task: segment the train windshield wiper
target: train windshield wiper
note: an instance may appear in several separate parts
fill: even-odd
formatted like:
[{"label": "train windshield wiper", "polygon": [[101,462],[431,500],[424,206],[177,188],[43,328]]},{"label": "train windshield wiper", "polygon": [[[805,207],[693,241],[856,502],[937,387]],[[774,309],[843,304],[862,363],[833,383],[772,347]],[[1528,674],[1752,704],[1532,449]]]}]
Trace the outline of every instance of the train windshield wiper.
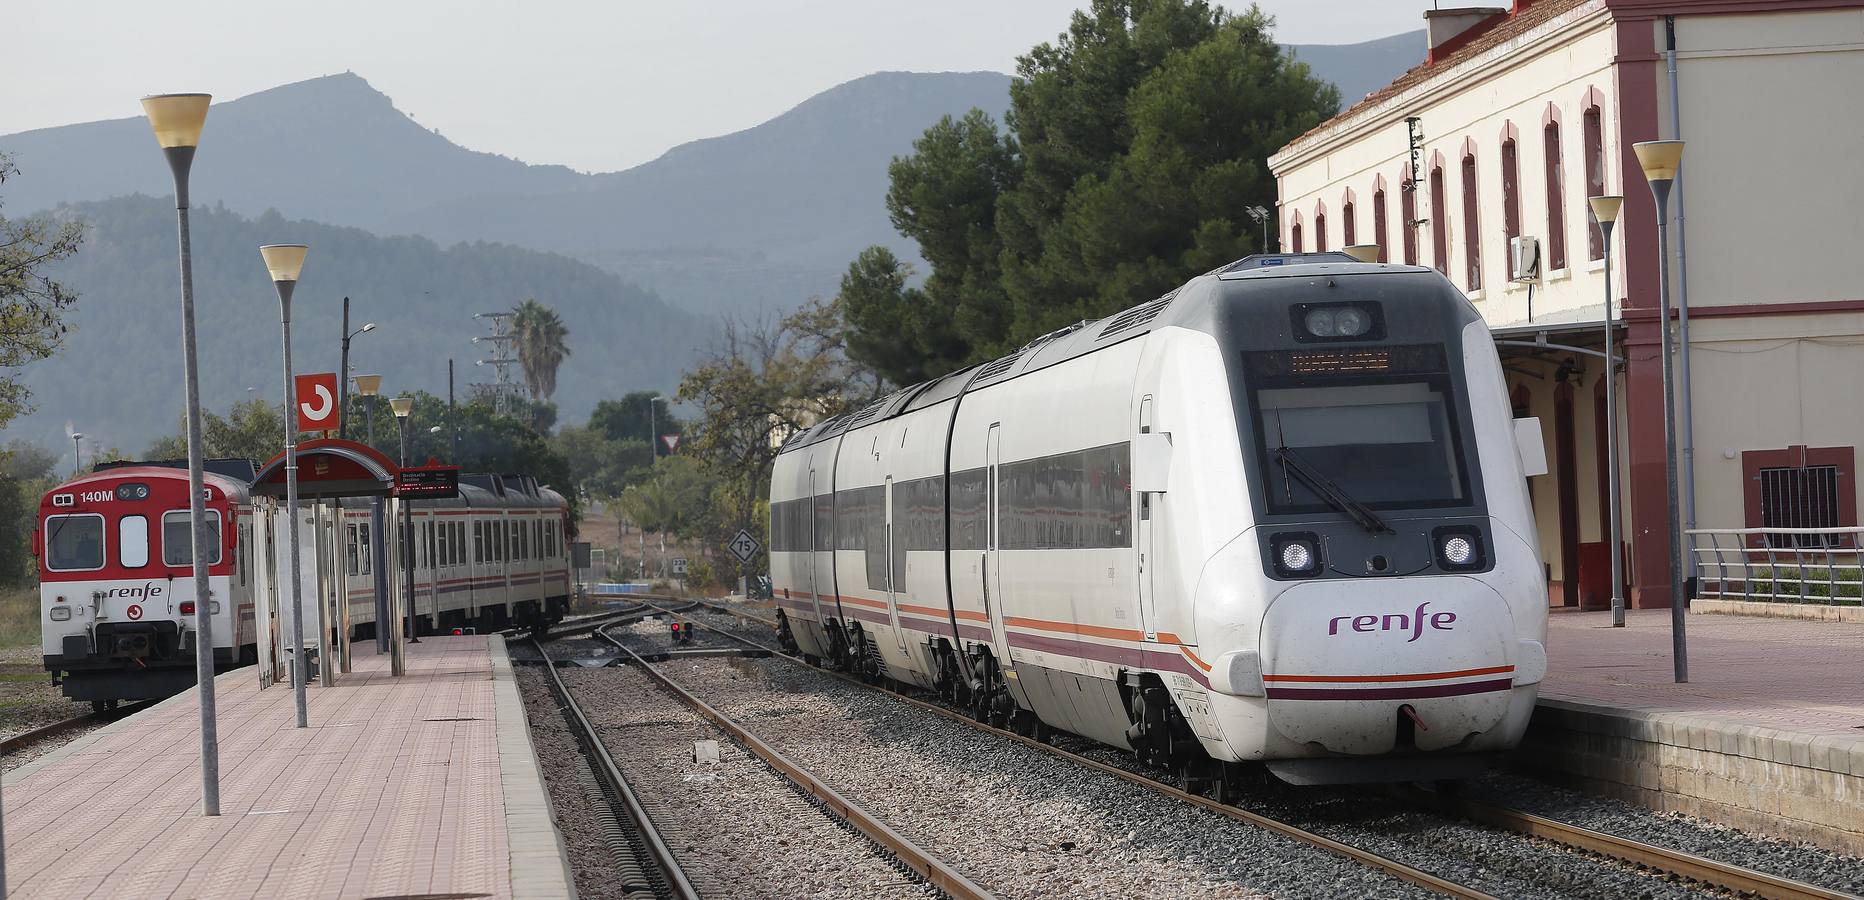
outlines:
[{"label": "train windshield wiper", "polygon": [[1322,474],[1284,445],[1278,449],[1277,455],[1286,472],[1293,474],[1311,488],[1332,506],[1347,514],[1368,531],[1374,533],[1388,533],[1393,530],[1371,509],[1345,492],[1336,482]]}]

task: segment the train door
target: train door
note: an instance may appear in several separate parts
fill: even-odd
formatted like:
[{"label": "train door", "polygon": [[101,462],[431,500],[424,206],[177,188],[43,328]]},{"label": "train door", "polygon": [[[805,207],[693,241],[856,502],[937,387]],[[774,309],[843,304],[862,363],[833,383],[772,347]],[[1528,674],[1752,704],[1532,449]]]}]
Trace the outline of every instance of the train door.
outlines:
[{"label": "train door", "polygon": [[[1139,616],[1146,641],[1157,641],[1154,572],[1155,568],[1154,523],[1155,507],[1161,496],[1150,492],[1137,492],[1138,512],[1135,534],[1137,585]],[[1150,433],[1152,425],[1153,398],[1149,394],[1141,399],[1139,415],[1139,434]]]},{"label": "train door", "polygon": [[904,587],[896,582],[904,573],[897,570],[894,543],[894,480],[890,475],[885,482],[884,496],[886,571],[886,584],[887,600],[890,623],[899,650],[906,651],[906,638],[900,622],[898,594]]},{"label": "train door", "polygon": [[1011,666],[1001,593],[1000,520],[1001,492],[999,486],[1000,423],[993,423],[988,430],[986,454],[987,539],[982,577],[984,602],[991,627],[995,655],[1000,666],[1006,669]]},{"label": "train door", "polygon": [[818,564],[818,550],[821,545],[821,537],[818,533],[821,517],[818,509],[817,472],[812,466],[809,473],[810,509],[809,543],[807,557],[810,606],[815,612],[818,623],[825,620],[821,609],[820,568]]}]

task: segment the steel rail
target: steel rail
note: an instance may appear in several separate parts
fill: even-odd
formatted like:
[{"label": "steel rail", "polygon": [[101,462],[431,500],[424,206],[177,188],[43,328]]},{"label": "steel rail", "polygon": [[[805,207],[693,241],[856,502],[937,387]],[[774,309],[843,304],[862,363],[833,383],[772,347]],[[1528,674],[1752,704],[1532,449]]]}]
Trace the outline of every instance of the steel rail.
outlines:
[{"label": "steel rail", "polygon": [[11,754],[68,730],[75,729],[94,722],[108,722],[112,713],[93,712],[38,727],[0,741],[0,754]]},{"label": "steel rail", "polygon": [[562,679],[542,642],[533,638],[532,643],[542,657],[553,688],[586,750],[586,754],[597,763],[597,773],[614,791],[668,889],[680,900],[696,900],[699,896],[671,850],[661,837],[654,823],[606,747],[594,725],[587,717]]},{"label": "steel rail", "polygon": [[[1605,833],[1515,809],[1485,804],[1413,788],[1399,788],[1393,792],[1406,800],[1435,808],[1438,812],[1518,834],[1544,839],[1573,848],[1744,894],[1789,900],[1859,900],[1854,895],[1696,855]],[[889,690],[895,697],[986,730],[1046,749],[1074,760],[1073,754],[973,721],[934,704]],[[770,627],[776,623],[745,611],[703,601],[699,605]],[[759,642],[698,622],[701,626],[760,647]],[[817,667],[821,671],[867,687],[876,686]],[[1199,805],[1214,803],[1203,796],[1184,794]],[[1184,795],[1172,786],[1148,778],[1152,783]],[[1087,758],[1078,760],[1097,767],[1103,765]]]},{"label": "steel rail", "polygon": [[[943,893],[958,900],[985,900],[994,896],[959,872],[842,795],[737,722],[713,707],[649,664],[625,644],[601,629],[595,634],[615,645],[660,686],[723,730],[795,785],[822,803],[827,809],[885,849]],[[720,629],[708,629],[732,639],[745,640]]]},{"label": "steel rail", "polygon": [[1522,811],[1449,796],[1438,795],[1414,788],[1401,788],[1393,792],[1409,800],[1437,808],[1441,812],[1516,833],[1549,840],[1568,846],[1745,894],[1791,900],[1856,900],[1853,895],[1680,851],[1652,845]]},{"label": "steel rail", "polygon": [[[1367,850],[1337,841],[1279,820],[1187,792],[1173,785],[976,721],[967,715],[832,671],[811,666],[809,668],[860,686],[882,691],[899,700],[921,709],[974,728],[1062,758],[1070,762],[1120,779],[1174,799],[1336,854],[1402,880],[1449,896],[1471,900],[1495,900],[1494,896]],[[680,615],[682,619],[749,645],[761,648],[798,665],[808,666],[803,660],[757,641]],[[770,624],[760,617],[749,616],[760,623]],[[729,614],[737,614],[734,610],[720,609]]]}]

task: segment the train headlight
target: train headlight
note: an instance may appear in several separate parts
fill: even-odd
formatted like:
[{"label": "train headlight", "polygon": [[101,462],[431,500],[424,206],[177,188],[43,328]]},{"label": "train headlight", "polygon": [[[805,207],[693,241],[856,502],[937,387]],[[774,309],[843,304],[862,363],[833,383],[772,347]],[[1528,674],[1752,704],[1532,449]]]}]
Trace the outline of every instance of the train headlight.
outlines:
[{"label": "train headlight", "polygon": [[52,621],[56,621],[61,622],[70,620],[72,616],[72,612],[70,606],[55,606],[50,610],[49,617]]},{"label": "train headlight", "polygon": [[1379,304],[1373,302],[1296,303],[1291,309],[1296,340],[1302,342],[1359,341],[1383,340],[1386,334]]},{"label": "train headlight", "polygon": [[1442,570],[1461,571],[1480,569],[1487,563],[1479,533],[1467,528],[1449,527],[1436,529],[1432,536],[1437,561]]},{"label": "train headlight", "polygon": [[1305,319],[1305,325],[1308,332],[1316,337],[1332,337],[1337,336],[1336,327],[1336,317],[1333,309],[1322,309],[1310,310]]},{"label": "train headlight", "polygon": [[1317,538],[1311,534],[1276,535],[1272,541],[1273,564],[1277,574],[1283,577],[1307,577],[1317,573],[1320,566]]}]

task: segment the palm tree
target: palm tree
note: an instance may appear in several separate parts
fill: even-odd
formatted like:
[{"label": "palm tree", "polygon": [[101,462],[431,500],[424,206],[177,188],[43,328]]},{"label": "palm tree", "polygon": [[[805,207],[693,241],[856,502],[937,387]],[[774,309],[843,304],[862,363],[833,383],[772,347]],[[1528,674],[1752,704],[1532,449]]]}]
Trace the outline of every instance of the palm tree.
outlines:
[{"label": "palm tree", "polygon": [[548,400],[555,391],[558,367],[571,353],[567,343],[568,330],[555,311],[532,298],[527,298],[514,309],[513,327],[518,357],[529,393],[534,401]]}]

